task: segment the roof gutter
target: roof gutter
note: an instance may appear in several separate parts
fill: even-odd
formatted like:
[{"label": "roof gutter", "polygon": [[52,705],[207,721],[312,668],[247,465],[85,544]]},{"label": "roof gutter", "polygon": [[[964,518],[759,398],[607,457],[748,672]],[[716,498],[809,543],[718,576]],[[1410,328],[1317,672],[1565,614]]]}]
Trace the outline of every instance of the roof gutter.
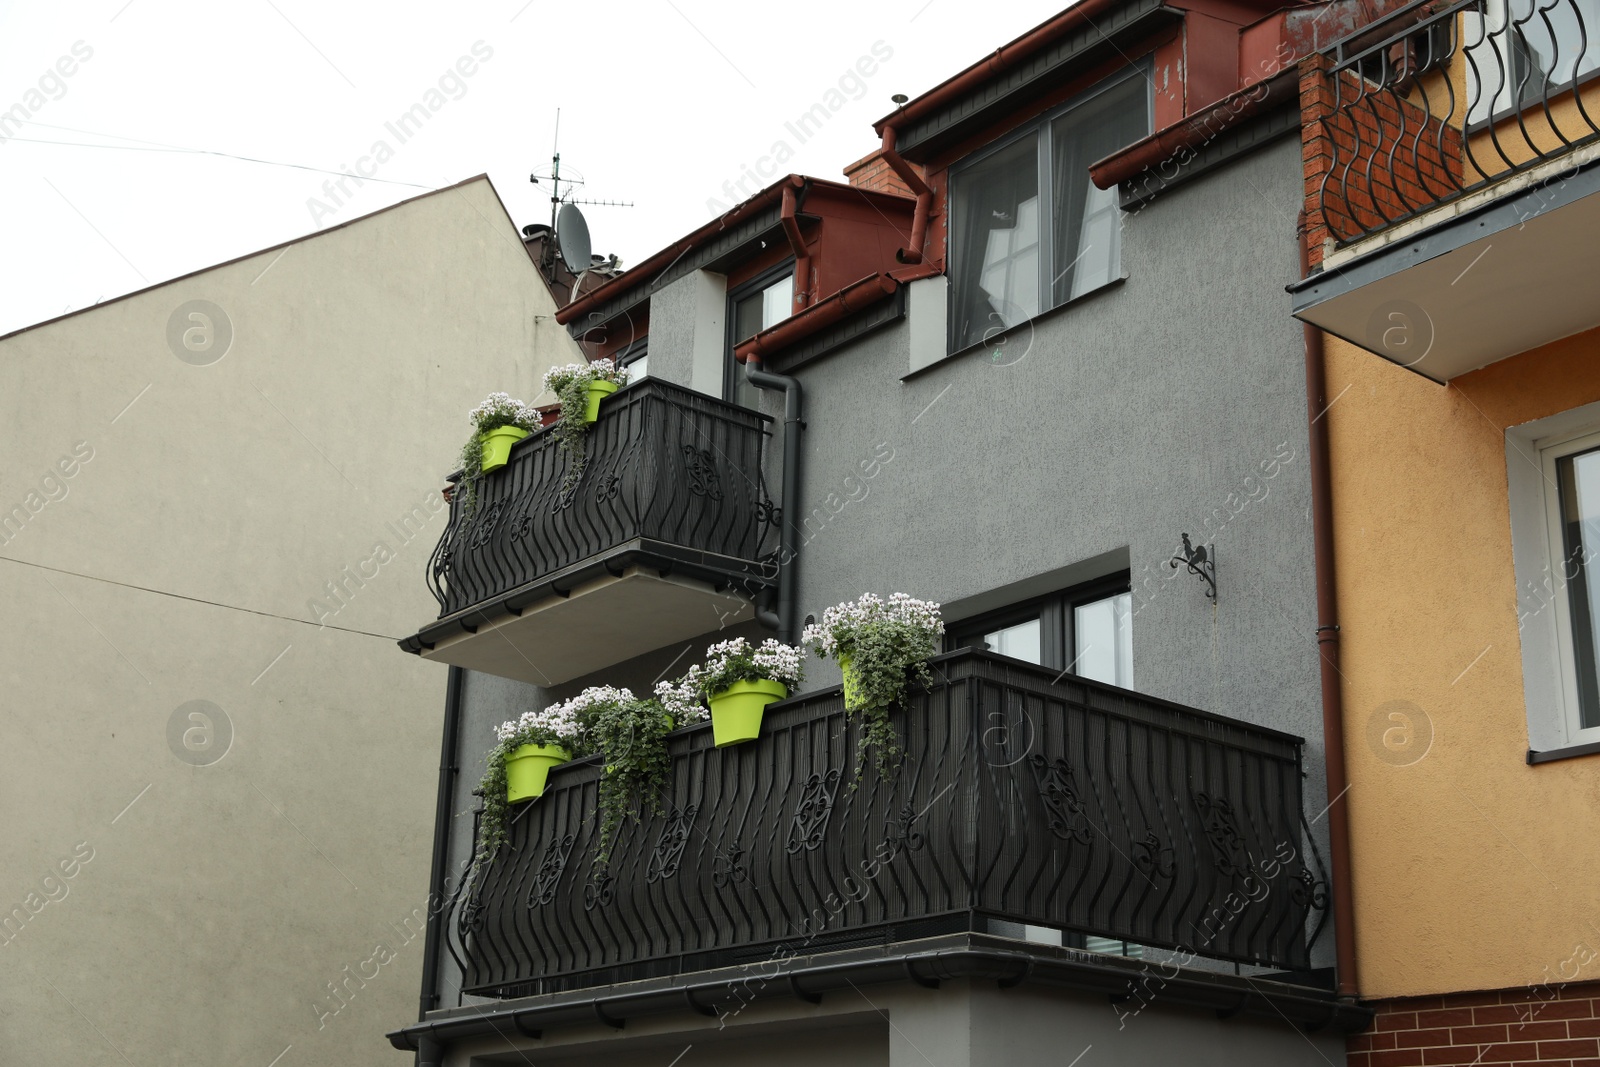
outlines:
[{"label": "roof gutter", "polygon": [[1291,67],[1277,75],[1233,93],[1214,104],[1163,129],[1091,165],[1089,171],[1092,182],[1102,190],[1109,189],[1183,152],[1198,149],[1235,125],[1298,96],[1298,68]]},{"label": "roof gutter", "polygon": [[873,128],[881,134],[891,125],[901,127],[926,117],[933,112],[971,93],[998,74],[1024,61],[1073,30],[1089,25],[1106,12],[1123,4],[1127,0],[1081,0],[1077,4],[1014,41],[998,49],[989,56],[875,123]]},{"label": "roof gutter", "polygon": [[[537,1003],[509,1004],[501,1009],[483,1004],[464,1014],[432,1018],[387,1034],[395,1049],[411,1050],[426,1042],[446,1043],[474,1038],[519,1035],[538,1038],[551,1026],[591,1025],[600,1020],[617,1029],[642,1016],[691,1010],[713,1017],[719,1014],[718,1004],[743,1004],[758,998],[795,997],[815,1004],[825,993],[855,991],[861,984],[911,981],[929,987],[961,978],[995,982],[1004,989],[1029,981],[1112,999],[1113,1008],[1140,995],[1136,989],[1150,980],[1149,966],[1067,949],[1044,953],[965,936],[945,942],[954,946],[907,952],[887,951],[836,962],[805,956],[786,967],[781,959],[770,960],[773,974],[749,966],[710,972],[701,980],[651,981],[537,997]],[[1346,1033],[1364,1029],[1372,1019],[1372,1009],[1335,1000],[1325,991],[1273,981],[1181,968],[1173,963],[1170,976],[1163,967],[1159,1003],[1215,1011],[1221,1018],[1241,1014],[1295,1023],[1308,1033],[1330,1025]],[[1135,1000],[1129,1011],[1138,1011],[1144,1001]]]},{"label": "roof gutter", "polygon": [[909,282],[941,273],[934,265],[920,264],[914,267],[869,275],[839,290],[827,298],[739,344],[735,350],[735,357],[739,362],[766,359],[817,333],[831,325],[888,297]]},{"label": "roof gutter", "polygon": [[782,191],[803,188],[806,180],[797,175],[789,175],[786,179],[769,187],[728,212],[645,260],[638,265],[577,299],[556,312],[556,321],[564,326],[588,314],[625,291],[666,271],[685,254],[714,234],[743,222],[781,198]]}]

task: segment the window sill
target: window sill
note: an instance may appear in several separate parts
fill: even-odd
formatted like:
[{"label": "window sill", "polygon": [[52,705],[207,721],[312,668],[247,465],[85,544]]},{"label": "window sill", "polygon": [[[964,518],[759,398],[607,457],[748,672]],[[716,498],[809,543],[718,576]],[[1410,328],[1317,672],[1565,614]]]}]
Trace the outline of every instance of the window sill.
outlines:
[{"label": "window sill", "polygon": [[1529,750],[1526,756],[1526,761],[1529,766],[1543,763],[1596,754],[1600,754],[1600,741],[1561,747],[1540,752]]},{"label": "window sill", "polygon": [[[901,383],[914,380],[965,356],[1007,344],[1018,335],[1030,335],[1036,325],[1122,286],[1126,280],[1124,276],[1112,279],[1097,287],[1070,299],[1031,318],[1018,323],[1001,333],[948,354],[943,358],[900,377]],[[1019,361],[1023,357],[1017,356],[1012,361]]]}]

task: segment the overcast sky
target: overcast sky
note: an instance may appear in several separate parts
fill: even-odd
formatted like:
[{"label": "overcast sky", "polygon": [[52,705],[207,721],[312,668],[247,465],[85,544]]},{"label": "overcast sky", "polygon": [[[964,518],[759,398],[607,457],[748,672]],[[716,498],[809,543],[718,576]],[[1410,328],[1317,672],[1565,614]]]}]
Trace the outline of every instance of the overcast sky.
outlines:
[{"label": "overcast sky", "polygon": [[[771,179],[754,175],[763,158],[786,149],[794,158],[766,170],[841,179],[841,168],[877,146],[870,123],[890,110],[892,93],[918,94],[1052,15],[1064,0],[821,0],[795,5],[689,0],[354,4],[307,0],[91,0],[57,3],[0,0],[0,200],[5,206],[0,262],[0,334],[347,220],[410,196],[487,171],[518,225],[549,219],[548,193],[528,182],[530,171],[549,169],[558,106],[563,171],[586,180],[576,197],[631,201],[636,207],[585,207],[595,250],[636,263]],[[831,114],[820,131],[802,139],[792,123],[819,103]],[[331,186],[344,169],[372,176]]]}]

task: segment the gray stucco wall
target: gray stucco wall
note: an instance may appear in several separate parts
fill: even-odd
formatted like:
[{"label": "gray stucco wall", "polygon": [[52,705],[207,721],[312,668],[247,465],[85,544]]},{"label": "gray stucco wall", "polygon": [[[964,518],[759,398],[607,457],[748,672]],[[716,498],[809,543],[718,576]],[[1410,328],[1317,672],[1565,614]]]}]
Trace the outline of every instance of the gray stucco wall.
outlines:
[{"label": "gray stucco wall", "polygon": [[[799,594],[801,618],[866,592],[902,592],[942,602],[954,619],[1128,569],[1134,586],[1134,689],[1306,738],[1305,812],[1314,819],[1326,803],[1321,740],[1302,335],[1285,310],[1284,286],[1296,275],[1294,219],[1301,195],[1297,144],[1287,139],[1174,190],[1124,218],[1122,260],[1126,281],[1012,331],[999,346],[945,360],[909,379],[909,324],[896,323],[800,369],[806,417]],[[652,295],[650,348],[652,375],[690,385],[696,344],[691,326],[698,297],[684,279]],[[564,686],[557,697],[603,681],[645,692],[683,650],[674,645]],[[1216,547],[1220,596],[1213,606],[1198,579],[1166,566],[1184,532]],[[472,710],[462,760],[474,782],[496,718]],[[776,497],[781,475],[781,394],[767,393],[762,408],[776,420],[767,476]],[[751,625],[704,636],[670,673],[693,661],[705,644],[739,632],[759,639],[770,634]],[[838,683],[835,665],[811,660],[806,689]],[[1332,965],[1332,931],[1325,931],[1312,953],[1315,967]],[[1314,825],[1321,855],[1327,857],[1326,820]]]}]

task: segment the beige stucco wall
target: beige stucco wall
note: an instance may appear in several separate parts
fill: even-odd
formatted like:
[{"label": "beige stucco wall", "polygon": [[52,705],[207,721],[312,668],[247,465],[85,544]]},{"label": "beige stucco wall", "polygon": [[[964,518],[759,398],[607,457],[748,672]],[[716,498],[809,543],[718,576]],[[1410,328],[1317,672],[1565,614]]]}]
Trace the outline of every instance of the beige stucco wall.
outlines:
[{"label": "beige stucco wall", "polygon": [[[1335,339],[1328,339],[1331,441],[1360,991],[1368,998],[1504,988],[1600,977],[1600,849],[1593,830],[1600,818],[1600,756],[1527,766],[1529,741],[1507,491],[1506,429],[1600,399],[1600,330],[1545,346],[1440,386]],[[1412,733],[1388,715],[1397,710],[1412,721]]]},{"label": "beige stucco wall", "polygon": [[[486,178],[425,196],[322,234],[0,339],[0,517],[13,516],[0,539],[0,664],[6,741],[0,778],[0,920],[0,1036],[8,1063],[391,1064],[401,1061],[381,1034],[416,1013],[445,670],[400,652],[393,642],[437,614],[422,575],[444,521],[437,490],[467,432],[466,411],[492,389],[531,398],[547,365],[577,358],[512,224]],[[220,306],[233,326],[231,349],[207,367],[179,360],[167,341],[169,315],[196,298]],[[206,766],[169,745],[169,719],[188,700],[212,701],[232,725],[231,749]],[[343,604],[327,597],[326,583],[345,582]]]}]

